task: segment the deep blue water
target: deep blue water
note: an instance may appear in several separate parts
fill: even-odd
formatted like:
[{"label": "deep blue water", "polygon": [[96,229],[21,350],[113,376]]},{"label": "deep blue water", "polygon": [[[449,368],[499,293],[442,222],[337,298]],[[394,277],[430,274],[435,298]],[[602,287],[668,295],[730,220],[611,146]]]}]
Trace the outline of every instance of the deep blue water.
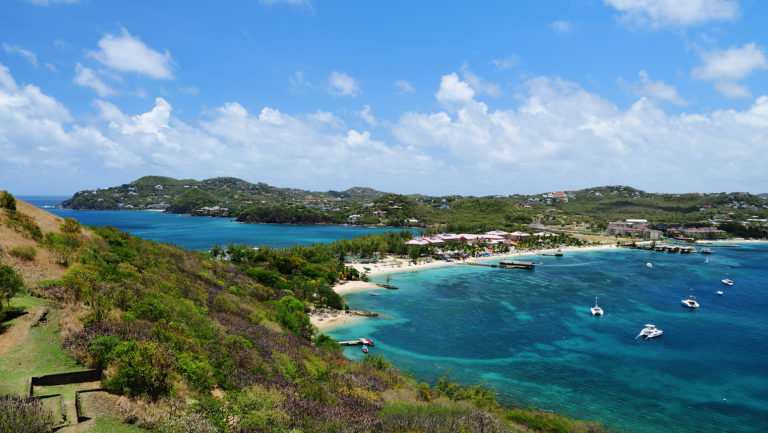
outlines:
[{"label": "deep blue water", "polygon": [[230,243],[238,244],[265,245],[273,247],[287,247],[294,244],[309,245],[316,243],[327,243],[346,238],[352,238],[370,233],[381,233],[396,230],[391,228],[372,228],[337,225],[301,225],[251,224],[237,223],[227,218],[201,217],[145,211],[108,211],[55,209],[54,206],[69,197],[18,196],[20,199],[62,217],[71,217],[86,225],[104,226],[109,225],[143,238],[176,245],[189,250],[207,251],[215,245],[225,246]]},{"label": "deep blue water", "polygon": [[[703,255],[683,255],[631,250],[566,253],[566,257],[535,257],[538,266],[534,271],[457,266],[392,275],[392,281],[401,291],[380,290],[377,298],[361,292],[344,296],[353,308],[381,311],[385,316],[328,332],[338,340],[368,336],[377,343],[371,352],[383,355],[400,368],[408,368],[415,378],[433,383],[449,369],[451,378],[468,384],[485,382],[496,390],[504,403],[550,410],[583,419],[599,419],[614,432],[768,432],[768,244],[753,244],[738,248],[717,248],[707,264]],[[665,331],[661,337],[648,341],[634,338],[647,322]],[[691,311],[680,304],[692,287],[702,307]],[[598,318],[590,315],[596,288],[606,315]],[[346,348],[348,357],[361,358],[360,348]],[[719,282],[727,275],[736,282],[731,288]],[[724,296],[716,296],[716,290],[724,290]]]}]

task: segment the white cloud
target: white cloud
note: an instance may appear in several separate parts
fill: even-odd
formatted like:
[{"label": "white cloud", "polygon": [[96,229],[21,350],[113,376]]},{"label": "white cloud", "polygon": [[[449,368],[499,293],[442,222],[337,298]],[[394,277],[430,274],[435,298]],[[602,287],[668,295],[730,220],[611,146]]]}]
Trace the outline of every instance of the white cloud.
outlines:
[{"label": "white cloud", "polygon": [[479,94],[484,94],[493,97],[498,97],[503,93],[500,87],[495,83],[487,81],[473,73],[469,68],[468,64],[465,62],[461,68],[461,73],[464,80],[471,86],[473,90]]},{"label": "white cloud", "polygon": [[[443,77],[441,89],[464,89],[452,92],[453,110],[433,113],[406,112],[392,127],[392,134],[404,144],[420,148],[431,148],[453,167],[460,167],[464,179],[471,179],[475,190],[492,190],[501,175],[509,191],[544,190],[564,185],[573,188],[622,182],[653,190],[698,190],[702,179],[713,179],[710,188],[720,190],[740,184],[746,189],[765,189],[768,185],[764,176],[768,162],[753,156],[768,152],[768,97],[758,98],[753,106],[746,111],[718,110],[710,113],[669,115],[647,98],[641,98],[628,109],[622,110],[603,97],[586,91],[576,84],[558,79],[539,77],[526,82],[527,93],[519,96],[520,105],[515,108],[490,111],[485,103],[476,100],[454,73]],[[726,161],[727,167],[714,167],[711,160]]]},{"label": "white cloud", "polygon": [[637,25],[645,25],[653,27],[674,26],[689,26],[701,24],[709,21],[734,19],[739,14],[739,6],[737,1],[733,0],[603,0],[605,4],[610,6],[622,13],[622,19]]},{"label": "white cloud", "polygon": [[461,81],[456,73],[452,73],[447,75],[442,76],[440,86],[436,96],[437,100],[442,103],[466,102],[475,97],[475,92],[466,81]]},{"label": "white cloud", "polygon": [[404,80],[396,80],[394,83],[394,87],[398,89],[398,93],[401,94],[410,93],[415,91],[414,87],[408,81]]},{"label": "white cloud", "polygon": [[491,64],[493,64],[497,70],[501,71],[502,70],[506,70],[510,69],[515,66],[519,63],[519,56],[512,55],[504,58],[496,59],[491,60]]},{"label": "white cloud", "polygon": [[375,126],[377,123],[377,121],[375,117],[372,113],[371,107],[370,106],[366,104],[361,111],[357,112],[358,115],[367,123],[371,126]]},{"label": "white cloud", "polygon": [[4,42],[3,41],[2,46],[6,53],[14,55],[18,55],[24,58],[31,64],[35,67],[39,66],[38,65],[38,60],[36,54],[28,50],[24,49],[17,45],[10,45]]},{"label": "white cloud", "polygon": [[132,72],[158,79],[172,79],[173,75],[171,69],[173,62],[170,54],[167,50],[163,53],[158,52],[145,45],[140,39],[129,34],[126,29],[122,29],[121,34],[117,36],[108,34],[99,41],[100,50],[88,53],[108,67],[121,72]]},{"label": "white cloud", "polygon": [[748,98],[752,97],[750,90],[745,86],[735,82],[725,81],[714,82],[714,88],[720,93],[728,98],[734,99],[743,98]]},{"label": "white cloud", "polygon": [[640,81],[635,87],[635,93],[640,96],[649,98],[654,101],[667,101],[677,105],[685,105],[688,103],[682,98],[681,98],[676,88],[660,80],[654,81],[650,79],[646,71],[642,70],[638,73]]},{"label": "white cloud", "polygon": [[744,78],[758,70],[764,70],[768,69],[768,61],[766,60],[764,47],[758,46],[754,43],[748,43],[740,48],[734,47],[724,50],[715,50],[701,54],[703,64],[692,71],[693,78],[704,80],[739,80]]},{"label": "white cloud", "polygon": [[329,77],[330,92],[338,96],[345,96],[356,97],[360,91],[359,84],[357,80],[343,72],[333,71]]},{"label": "white cloud", "polygon": [[96,91],[99,96],[103,98],[117,93],[109,86],[102,81],[97,72],[90,68],[86,67],[79,63],[78,62],[75,69],[76,75],[73,81],[78,85],[91,88]]},{"label": "white cloud", "polygon": [[565,34],[569,33],[572,29],[572,22],[565,20],[557,20],[549,24],[549,28],[556,32],[561,34]]}]

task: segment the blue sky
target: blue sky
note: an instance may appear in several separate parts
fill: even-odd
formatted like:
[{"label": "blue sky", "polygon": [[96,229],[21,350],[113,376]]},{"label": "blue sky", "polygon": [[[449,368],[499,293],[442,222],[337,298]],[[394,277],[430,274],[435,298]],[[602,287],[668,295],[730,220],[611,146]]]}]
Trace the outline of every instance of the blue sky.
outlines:
[{"label": "blue sky", "polygon": [[755,0],[599,0],[535,2],[496,2],[248,0],[217,2],[54,0],[10,0],[0,3],[0,188],[19,194],[70,194],[78,190],[121,184],[149,174],[198,179],[231,175],[255,182],[317,190],[367,186],[400,193],[475,194],[531,193],[621,183],[652,191],[768,191],[768,65],[764,25],[768,4]]}]

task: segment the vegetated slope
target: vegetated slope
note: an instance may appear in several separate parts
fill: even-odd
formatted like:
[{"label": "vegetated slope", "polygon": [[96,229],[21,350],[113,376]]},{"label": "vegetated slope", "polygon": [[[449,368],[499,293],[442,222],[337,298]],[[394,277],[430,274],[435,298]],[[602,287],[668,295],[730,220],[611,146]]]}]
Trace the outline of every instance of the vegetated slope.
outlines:
[{"label": "vegetated slope", "polygon": [[[433,387],[415,382],[380,357],[367,357],[364,363],[351,362],[341,355],[339,344],[322,335],[315,335],[306,313],[309,301],[341,308],[344,301],[329,288],[333,281],[360,276],[337,260],[350,250],[399,248],[408,233],[371,236],[315,247],[295,247],[283,250],[232,246],[226,251],[215,250],[215,257],[227,256],[229,261],[134,237],[112,228],[98,228],[81,244],[59,282],[47,281],[33,291],[57,301],[56,305],[71,305],[63,312],[85,310],[70,322],[65,345],[84,366],[106,368],[105,389],[136,398],[122,407],[125,418],[156,431],[242,431],[367,432],[520,431],[521,425],[536,426],[524,431],[600,431],[593,426],[542,413],[498,408],[491,390],[483,386],[463,386],[443,379]],[[70,232],[57,231],[46,237],[63,237]]]}]

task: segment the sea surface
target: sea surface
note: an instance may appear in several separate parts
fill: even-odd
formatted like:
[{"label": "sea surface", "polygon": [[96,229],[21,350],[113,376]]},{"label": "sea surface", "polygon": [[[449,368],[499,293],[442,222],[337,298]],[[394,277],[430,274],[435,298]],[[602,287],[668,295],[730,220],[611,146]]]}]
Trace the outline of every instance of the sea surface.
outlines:
[{"label": "sea surface", "polygon": [[316,243],[329,243],[340,239],[356,237],[371,233],[376,234],[396,230],[392,228],[373,228],[339,225],[295,225],[238,223],[229,218],[203,217],[147,211],[111,211],[56,209],[54,206],[71,197],[51,196],[18,196],[19,199],[44,209],[60,217],[72,217],[84,225],[111,226],[143,238],[176,245],[189,250],[206,251],[216,245],[223,247],[230,243],[236,244],[261,245],[276,247],[287,247],[294,244],[309,245]]},{"label": "sea surface", "polygon": [[[409,370],[417,380],[434,383],[448,371],[451,379],[468,384],[483,382],[495,389],[503,403],[554,411],[576,418],[601,420],[613,432],[768,432],[768,244],[746,244],[739,248],[714,248],[714,255],[685,255],[635,250],[590,251],[567,253],[563,258],[535,256],[536,270],[508,270],[460,265],[391,275],[392,281],[400,290],[378,290],[378,298],[366,292],[345,295],[350,307],[382,312],[383,316],[327,331],[339,341],[369,336],[376,344],[370,353],[383,355],[398,367]],[[635,337],[647,322],[663,330],[663,336],[648,341]],[[680,304],[692,289],[702,307],[692,310]],[[605,316],[595,318],[589,313],[597,290]],[[348,347],[345,354],[352,358],[362,358],[360,347]],[[726,276],[736,282],[732,287],[720,283]],[[384,282],[385,276],[374,277],[375,281]]]}]

